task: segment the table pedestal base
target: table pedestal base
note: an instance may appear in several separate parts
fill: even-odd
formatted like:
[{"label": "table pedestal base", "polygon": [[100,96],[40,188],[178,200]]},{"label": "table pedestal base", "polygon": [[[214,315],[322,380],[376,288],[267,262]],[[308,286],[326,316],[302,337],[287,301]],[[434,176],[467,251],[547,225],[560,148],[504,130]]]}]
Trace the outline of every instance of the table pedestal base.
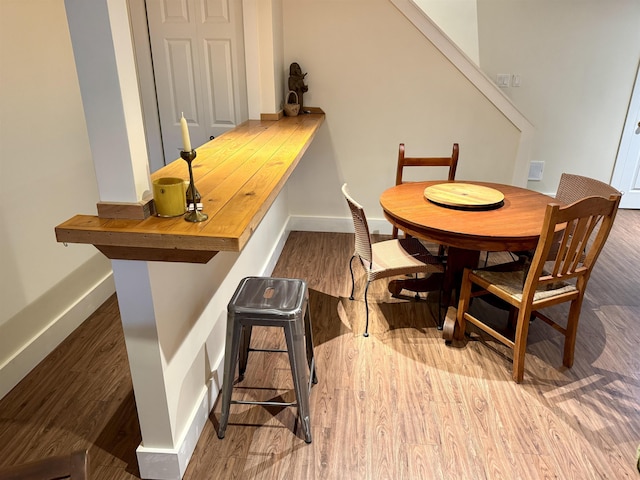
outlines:
[{"label": "table pedestal base", "polygon": [[447,344],[454,339],[456,329],[458,326],[456,319],[457,315],[457,308],[453,306],[449,306],[447,310],[443,324],[443,338]]},{"label": "table pedestal base", "polygon": [[[470,250],[453,247],[448,247],[448,252],[446,264],[446,268],[444,274],[433,274],[427,277],[421,278],[410,278],[399,280],[392,280],[389,284],[388,289],[393,296],[398,296],[403,289],[418,293],[419,292],[427,292],[442,289],[442,305],[449,307],[447,313],[443,327],[443,337],[448,341],[453,338],[455,323],[455,304],[457,299],[453,294],[454,290],[458,291],[460,286],[462,274],[465,268],[477,268],[480,256],[480,251]],[[453,310],[453,326],[449,318],[451,310]]]}]

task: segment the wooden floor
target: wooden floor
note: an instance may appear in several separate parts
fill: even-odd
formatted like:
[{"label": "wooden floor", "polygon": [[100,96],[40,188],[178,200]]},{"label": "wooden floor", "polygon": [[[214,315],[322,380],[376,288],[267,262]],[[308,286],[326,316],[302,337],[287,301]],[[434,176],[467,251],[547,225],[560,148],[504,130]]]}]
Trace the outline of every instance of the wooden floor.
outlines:
[{"label": "wooden floor", "polygon": [[[561,336],[542,322],[532,323],[523,384],[511,382],[511,352],[495,342],[474,334],[466,342],[446,347],[436,326],[437,295],[420,301],[391,299],[382,280],[371,287],[371,337],[364,338],[363,282],[359,281],[357,301],[350,301],[348,263],[352,250],[352,235],[292,232],[273,275],[304,278],[308,282],[319,382],[311,392],[313,444],[307,445],[295,425],[295,409],[233,405],[225,440],[218,440],[215,431],[221,408],[216,405],[186,472],[184,479],[541,479],[639,479],[634,454],[640,441],[640,274],[640,211],[620,211],[614,229],[590,281],[581,316],[574,368],[561,367]],[[94,479],[122,480],[139,478],[135,450],[141,441],[116,298],[111,298],[0,402],[0,467],[88,447]],[[247,375],[233,394],[257,399],[292,398],[292,384],[286,358],[282,353],[251,353]],[[281,336],[255,328],[254,346],[284,346]],[[501,314],[477,301],[473,306],[500,321]]]}]

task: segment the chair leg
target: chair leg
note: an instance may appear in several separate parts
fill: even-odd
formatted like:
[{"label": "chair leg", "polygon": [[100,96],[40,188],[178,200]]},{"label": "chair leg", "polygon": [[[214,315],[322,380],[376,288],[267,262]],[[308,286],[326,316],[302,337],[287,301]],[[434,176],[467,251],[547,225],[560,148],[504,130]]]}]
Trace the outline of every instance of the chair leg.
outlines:
[{"label": "chair leg", "polygon": [[528,333],[531,315],[531,306],[527,308],[522,308],[519,310],[514,341],[513,368],[512,378],[517,383],[522,383],[524,372],[524,366]]},{"label": "chair leg", "polygon": [[364,337],[368,337],[369,335],[368,331],[369,319],[369,310],[367,296],[369,286],[370,282],[368,280],[367,282],[364,294],[364,300],[366,312],[366,320]]},{"label": "chair leg", "polygon": [[314,352],[314,346],[312,330],[309,311],[309,305],[307,305],[304,318],[305,328],[305,340],[306,345],[307,361],[309,366],[311,383],[315,384],[318,382],[316,372]]},{"label": "chair leg", "polygon": [[469,309],[472,283],[469,276],[471,272],[471,270],[465,268],[462,275],[462,281],[460,290],[458,308],[456,322],[456,327],[454,331],[454,340],[463,340],[466,328],[466,322],[465,315]]},{"label": "chair leg", "polygon": [[353,255],[350,260],[349,264],[351,276],[352,286],[351,293],[349,298],[350,300],[354,300],[354,293],[355,285],[353,268],[352,264],[353,260],[355,257],[355,255]]},{"label": "chair leg", "polygon": [[235,320],[233,316],[229,316],[228,319],[225,350],[224,369],[224,376],[222,390],[222,405],[218,433],[218,438],[223,439],[225,435],[226,428],[228,424],[232,392],[234,380],[236,361],[237,363],[240,347],[241,325]]},{"label": "chair leg", "polygon": [[292,374],[298,409],[298,415],[301,422],[306,443],[312,443],[312,438],[311,431],[308,380],[306,377],[306,369],[303,362],[305,354],[303,330],[299,322],[292,322],[285,327],[285,335]]},{"label": "chair leg", "polygon": [[578,323],[582,302],[582,296],[581,296],[571,302],[569,312],[564,345],[563,360],[563,365],[570,369],[573,365]]},{"label": "chair leg", "polygon": [[243,325],[241,329],[240,345],[239,360],[239,373],[240,377],[244,376],[246,370],[251,337],[252,333],[252,325]]}]

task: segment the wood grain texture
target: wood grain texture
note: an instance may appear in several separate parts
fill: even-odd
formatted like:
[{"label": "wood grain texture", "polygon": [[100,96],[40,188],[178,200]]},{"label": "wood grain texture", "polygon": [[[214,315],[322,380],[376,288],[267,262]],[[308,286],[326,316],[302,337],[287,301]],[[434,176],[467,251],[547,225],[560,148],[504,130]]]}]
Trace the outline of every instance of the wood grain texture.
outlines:
[{"label": "wood grain texture", "polygon": [[443,183],[440,181],[404,183],[381,193],[380,201],[385,217],[401,230],[420,238],[425,238],[438,243],[465,249],[491,251],[520,251],[535,248],[542,226],[546,205],[555,199],[534,191],[514,186],[481,182],[465,182],[495,189],[505,195],[504,206],[493,210],[481,211],[455,210],[433,204],[424,197],[424,190],[433,185]]},{"label": "wood grain texture", "polygon": [[[225,440],[219,440],[216,433],[221,407],[215,406],[185,474],[184,480],[251,479],[403,480],[430,479],[637,479],[635,452],[640,440],[640,358],[637,354],[640,280],[632,260],[640,247],[640,211],[621,210],[592,276],[582,311],[573,369],[562,368],[561,335],[534,320],[530,328],[525,381],[519,385],[510,381],[511,352],[507,347],[479,332],[461,348],[445,345],[436,326],[437,292],[416,300],[390,297],[384,280],[370,285],[371,337],[363,338],[364,302],[348,300],[350,285],[348,261],[353,251],[352,234],[291,232],[273,275],[303,278],[308,282],[319,382],[310,392],[313,444],[306,444],[296,423],[295,409],[233,405]],[[139,478],[135,450],[141,441],[116,298],[112,297],[0,402],[0,467],[87,448],[91,458],[93,480],[129,480]],[[286,354],[251,352],[246,375],[234,393],[249,399],[292,398],[293,390]],[[257,348],[282,348],[285,342],[279,330],[255,328],[252,340]],[[507,330],[507,315],[479,300],[471,308]],[[357,293],[364,289],[363,271],[358,269]],[[490,260],[506,260],[497,253]]]},{"label": "wood grain texture", "polygon": [[501,203],[504,199],[504,195],[501,191],[491,188],[479,185],[459,182],[450,182],[435,184],[425,188],[424,193],[425,198],[439,205],[461,208],[491,207]]},{"label": "wood grain texture", "polygon": [[[192,165],[196,187],[202,196],[203,210],[208,216],[208,220],[198,223],[186,222],[182,217],[172,218],[149,217],[142,220],[115,218],[102,218],[90,215],[77,215],[55,227],[56,237],[59,242],[88,244],[123,248],[136,247],[128,254],[131,259],[147,260],[142,249],[154,249],[154,258],[177,256],[183,261],[188,257],[178,252],[191,250],[200,252],[241,251],[270,207],[311,142],[324,119],[324,113],[313,113],[271,121],[250,120],[196,149],[197,156]],[[188,179],[188,169],[185,161],[178,159],[153,174],[152,179],[169,176]],[[105,250],[105,254],[116,252],[123,258],[122,248]],[[160,249],[166,250],[162,256],[156,252]]]},{"label": "wood grain texture", "polygon": [[155,205],[151,196],[138,203],[132,204],[109,202],[98,202],[96,206],[97,208],[98,217],[105,218],[115,218],[134,219],[141,220],[147,218],[155,213]]}]

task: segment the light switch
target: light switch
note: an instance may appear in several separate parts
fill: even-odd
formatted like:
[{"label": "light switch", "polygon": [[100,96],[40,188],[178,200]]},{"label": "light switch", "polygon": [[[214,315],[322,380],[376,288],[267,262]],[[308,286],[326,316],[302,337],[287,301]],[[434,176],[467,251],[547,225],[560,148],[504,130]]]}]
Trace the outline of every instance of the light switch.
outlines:
[{"label": "light switch", "polygon": [[504,88],[509,87],[510,82],[511,74],[497,74],[497,84],[500,88]]},{"label": "light switch", "polygon": [[519,74],[513,74],[512,77],[512,86],[515,87],[520,87],[521,83],[521,75]]}]

